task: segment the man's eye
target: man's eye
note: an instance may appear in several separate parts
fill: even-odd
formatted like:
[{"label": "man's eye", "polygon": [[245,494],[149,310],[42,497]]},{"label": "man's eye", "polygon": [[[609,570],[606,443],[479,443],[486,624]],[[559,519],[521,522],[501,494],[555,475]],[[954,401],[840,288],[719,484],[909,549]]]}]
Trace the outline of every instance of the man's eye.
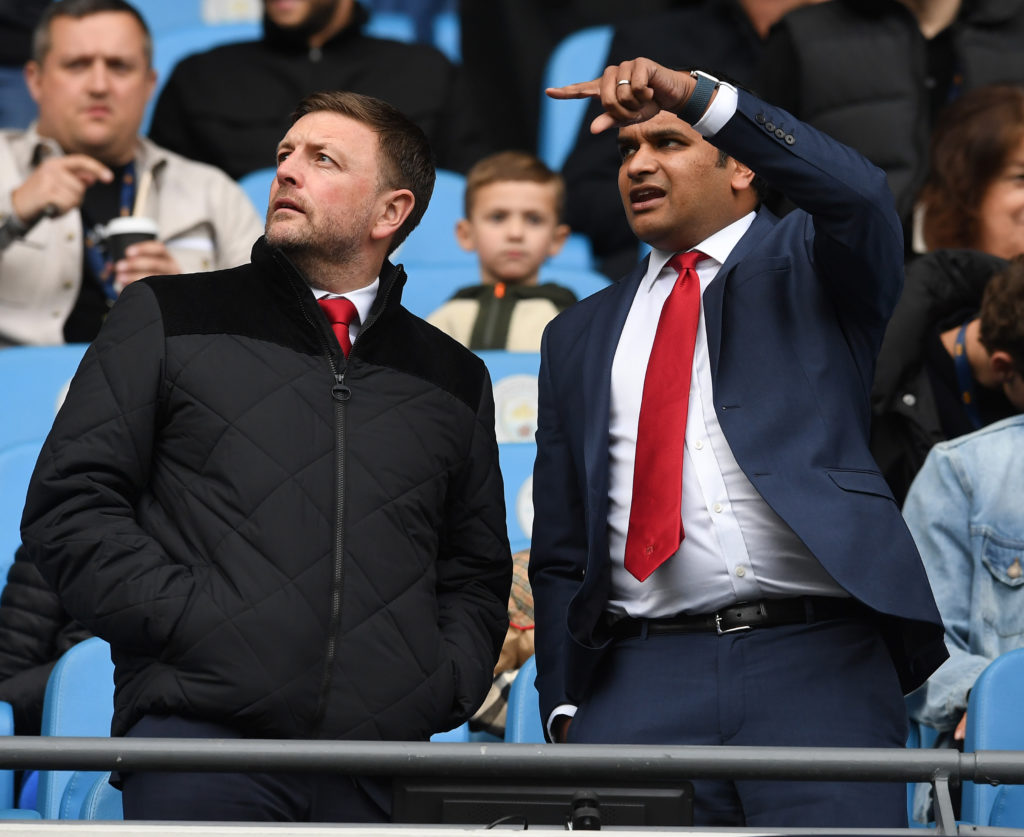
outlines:
[{"label": "man's eye", "polygon": [[625,160],[635,152],[635,148],[622,146],[619,149],[620,159]]}]

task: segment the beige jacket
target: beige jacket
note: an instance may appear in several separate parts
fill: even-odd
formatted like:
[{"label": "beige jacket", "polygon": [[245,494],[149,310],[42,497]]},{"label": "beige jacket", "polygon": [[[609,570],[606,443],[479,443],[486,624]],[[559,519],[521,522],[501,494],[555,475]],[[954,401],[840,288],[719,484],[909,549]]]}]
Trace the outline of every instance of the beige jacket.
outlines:
[{"label": "beige jacket", "polygon": [[[219,269],[248,262],[253,243],[263,233],[263,224],[244,191],[219,169],[183,158],[140,137],[136,162],[138,172],[152,171],[153,181],[143,213],[157,220],[161,239],[185,273]],[[80,212],[69,212],[57,218],[40,220],[24,237],[7,242],[0,252],[0,344],[63,344],[63,326],[76,301],[82,279],[83,231]],[[0,131],[0,225],[12,214],[11,192],[28,177],[34,161],[46,155],[63,153],[52,140],[40,138],[33,126],[27,131]]]}]

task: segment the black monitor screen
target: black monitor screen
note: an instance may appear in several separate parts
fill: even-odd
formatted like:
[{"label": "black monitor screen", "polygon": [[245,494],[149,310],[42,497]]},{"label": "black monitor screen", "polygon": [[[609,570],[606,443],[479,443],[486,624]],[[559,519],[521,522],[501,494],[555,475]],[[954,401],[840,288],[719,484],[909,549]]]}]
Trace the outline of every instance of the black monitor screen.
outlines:
[{"label": "black monitor screen", "polygon": [[574,816],[578,818],[596,816],[602,826],[692,826],[693,789],[691,783],[628,785],[605,786],[586,784],[571,785],[542,782],[531,783],[417,778],[396,778],[392,822],[403,823],[464,825],[488,825],[501,820],[515,821],[527,824],[563,826]]}]

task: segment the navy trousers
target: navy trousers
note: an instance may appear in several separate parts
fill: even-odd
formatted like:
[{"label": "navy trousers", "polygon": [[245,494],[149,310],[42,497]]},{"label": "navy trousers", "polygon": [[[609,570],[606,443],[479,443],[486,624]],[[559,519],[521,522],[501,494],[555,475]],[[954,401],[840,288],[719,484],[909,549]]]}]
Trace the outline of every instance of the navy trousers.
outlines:
[{"label": "navy trousers", "polygon": [[[895,668],[875,625],[867,619],[845,618],[806,624],[761,628],[720,636],[713,633],[656,635],[613,642],[589,694],[580,705],[567,734],[570,743],[727,745],[755,746],[905,747],[907,732],[906,711]],[[907,827],[906,784],[902,783],[814,782],[767,780],[728,781],[694,779],[694,825],[789,827]]]},{"label": "navy trousers", "polygon": [[[379,779],[308,773],[164,773],[147,771],[121,774],[120,779],[125,820],[383,823],[390,821],[390,783]],[[211,738],[237,739],[243,737],[229,726],[172,716],[146,716],[129,730],[128,737]]]}]

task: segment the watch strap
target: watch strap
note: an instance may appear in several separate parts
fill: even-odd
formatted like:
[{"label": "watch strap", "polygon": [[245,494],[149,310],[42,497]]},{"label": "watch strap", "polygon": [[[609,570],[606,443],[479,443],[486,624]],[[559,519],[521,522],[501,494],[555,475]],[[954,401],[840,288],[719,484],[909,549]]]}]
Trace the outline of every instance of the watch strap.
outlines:
[{"label": "watch strap", "polygon": [[688,100],[677,113],[681,119],[692,125],[698,121],[703,116],[718,85],[718,81],[702,73],[691,71],[691,75],[696,81],[696,85]]}]

